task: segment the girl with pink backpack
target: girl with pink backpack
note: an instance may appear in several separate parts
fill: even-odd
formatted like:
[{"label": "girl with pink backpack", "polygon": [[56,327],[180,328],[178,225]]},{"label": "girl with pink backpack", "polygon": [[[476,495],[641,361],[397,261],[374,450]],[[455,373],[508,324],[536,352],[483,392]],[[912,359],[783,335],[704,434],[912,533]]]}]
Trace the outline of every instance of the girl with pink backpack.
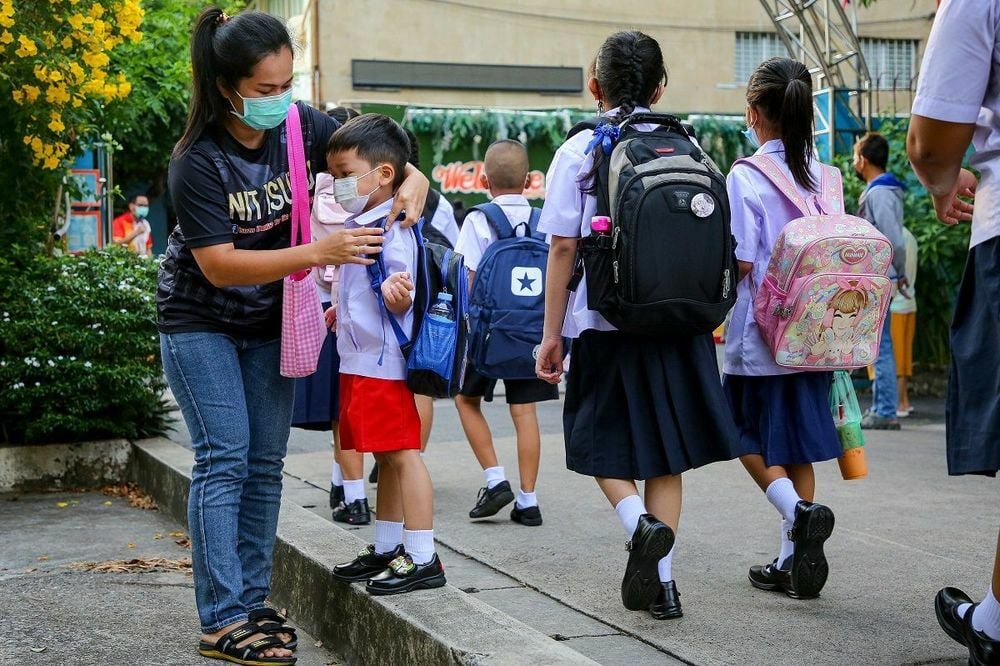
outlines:
[{"label": "girl with pink backpack", "polygon": [[[812,463],[838,458],[842,452],[828,403],[833,373],[822,369],[851,363],[858,340],[872,323],[857,315],[879,297],[868,289],[877,276],[835,274],[823,284],[801,290],[804,296],[826,289],[825,300],[811,302],[793,299],[799,274],[782,260],[771,262],[772,256],[785,257],[785,249],[776,245],[797,242],[788,223],[816,214],[816,225],[825,225],[829,216],[843,211],[840,172],[813,159],[813,101],[810,74],[804,65],[788,58],[774,58],[762,63],[750,78],[747,89],[747,138],[758,150],[752,158],[734,164],[727,181],[741,279],[726,342],[724,388],[740,432],[742,449],[755,451],[740,460],[781,516],[781,550],[772,563],[750,567],[749,580],[755,588],[783,592],[793,598],[816,598],[826,581],[829,570],[822,547],[833,531],[834,515],[828,507],[813,502],[816,487]],[[789,253],[800,266],[816,245],[807,242],[799,253]],[[852,260],[861,252],[853,246],[838,253]],[[881,248],[875,238],[869,248]],[[764,309],[762,301],[773,299]]]}]

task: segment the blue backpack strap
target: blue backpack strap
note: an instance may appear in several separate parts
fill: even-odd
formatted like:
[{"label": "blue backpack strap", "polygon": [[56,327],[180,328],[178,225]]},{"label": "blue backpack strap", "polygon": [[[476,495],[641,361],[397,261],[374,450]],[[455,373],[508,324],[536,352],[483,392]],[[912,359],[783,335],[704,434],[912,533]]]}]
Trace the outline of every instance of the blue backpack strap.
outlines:
[{"label": "blue backpack strap", "polygon": [[486,217],[487,221],[497,235],[498,240],[502,240],[512,238],[516,235],[514,227],[510,223],[502,208],[497,204],[491,202],[475,206],[470,210],[478,210]]},{"label": "blue backpack strap", "polygon": [[[381,289],[381,285],[387,277],[384,256],[380,253],[375,256],[375,263],[366,266],[370,282],[370,286],[374,294],[381,313],[389,322],[404,357],[408,356],[413,343],[402,329],[395,316],[387,309]],[[417,240],[418,252],[422,252],[422,244],[419,230],[414,234]],[[381,367],[384,357],[384,323],[383,325],[383,346],[378,363]],[[379,227],[384,229],[385,221],[383,220]]]},{"label": "blue backpack strap", "polygon": [[532,237],[544,240],[545,238],[544,234],[540,234],[538,231],[538,227],[540,220],[542,209],[536,207],[532,207],[528,222],[530,233]]}]

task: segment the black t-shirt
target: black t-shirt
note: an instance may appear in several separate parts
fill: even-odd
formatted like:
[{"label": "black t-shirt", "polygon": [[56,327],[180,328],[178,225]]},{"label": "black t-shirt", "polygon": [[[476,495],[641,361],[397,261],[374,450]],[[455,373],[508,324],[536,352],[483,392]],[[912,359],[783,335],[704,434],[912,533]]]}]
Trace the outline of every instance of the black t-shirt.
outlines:
[{"label": "black t-shirt", "polygon": [[[190,249],[232,242],[238,250],[274,250],[290,246],[291,193],[284,124],[267,132],[261,148],[247,149],[222,128],[208,129],[185,155],[170,160],[168,181],[178,225],[169,238],[166,253],[160,267],[157,294],[158,329],[165,333],[198,332],[211,331],[251,337],[276,337],[280,332],[282,281],[252,286],[217,288],[209,282],[195,260]],[[330,136],[339,125],[334,119],[300,102],[299,107],[308,166],[309,195],[313,196],[316,172],[326,171],[326,147]]]}]

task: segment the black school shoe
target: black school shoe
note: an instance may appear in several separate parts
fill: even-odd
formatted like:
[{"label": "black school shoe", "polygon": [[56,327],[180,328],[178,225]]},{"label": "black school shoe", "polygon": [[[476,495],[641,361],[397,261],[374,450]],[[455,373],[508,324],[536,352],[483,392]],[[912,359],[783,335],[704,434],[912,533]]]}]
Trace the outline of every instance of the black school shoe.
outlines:
[{"label": "black school shoe", "polygon": [[825,584],[829,571],[828,564],[823,551],[823,544],[832,534],[835,520],[833,512],[824,505],[801,500],[796,505],[795,518],[790,535],[793,546],[790,568],[790,582],[797,598],[808,599],[817,597]]},{"label": "black school shoe", "polygon": [[508,481],[503,481],[491,488],[485,487],[480,490],[476,504],[473,509],[469,512],[469,517],[473,519],[477,519],[489,517],[496,515],[504,506],[514,501],[515,497]]},{"label": "black school shoe", "polygon": [[336,510],[344,500],[345,498],[343,485],[331,484],[329,501],[329,505],[332,510]]},{"label": "black school shoe", "polygon": [[385,571],[391,562],[405,553],[402,544],[398,545],[391,553],[380,554],[375,551],[374,545],[368,544],[353,561],[335,566],[333,570],[333,578],[343,582],[353,582],[364,581]]},{"label": "black school shoe", "polygon": [[446,584],[444,569],[436,553],[431,561],[422,565],[415,564],[409,555],[402,555],[394,559],[384,571],[368,581],[366,588],[371,595],[389,595],[405,593],[421,589],[428,589],[441,587]]},{"label": "black school shoe", "polygon": [[[981,632],[975,630],[971,623],[973,613],[977,606],[964,592],[956,588],[946,587],[939,591],[935,599],[935,611],[940,626],[951,638],[969,649],[969,666],[1000,666],[1000,641],[991,639]],[[974,604],[966,611],[964,617],[958,617],[957,608],[966,603]]]},{"label": "black school shoe", "polygon": [[683,616],[680,600],[679,599],[680,595],[677,590],[675,582],[672,580],[661,584],[661,589],[658,597],[649,608],[650,613],[654,619],[662,620],[679,618]]},{"label": "black school shoe", "polygon": [[349,504],[345,504],[333,510],[333,521],[353,525],[368,525],[371,521],[371,513],[367,499],[360,499]]},{"label": "black school shoe", "polygon": [[779,568],[776,558],[772,563],[764,565],[755,565],[750,568],[748,578],[752,586],[758,589],[768,591],[780,591],[793,598],[799,597],[792,587],[791,582],[790,570]]},{"label": "black school shoe", "polygon": [[675,536],[670,528],[650,514],[643,514],[639,519],[638,524],[632,538],[626,545],[629,556],[621,586],[622,602],[628,610],[647,610],[656,600],[662,589],[658,573],[658,561],[666,556],[673,547]]},{"label": "black school shoe", "polygon": [[511,521],[527,526],[540,526],[543,522],[539,507],[537,506],[527,507],[522,509],[515,504],[511,512],[510,517]]}]

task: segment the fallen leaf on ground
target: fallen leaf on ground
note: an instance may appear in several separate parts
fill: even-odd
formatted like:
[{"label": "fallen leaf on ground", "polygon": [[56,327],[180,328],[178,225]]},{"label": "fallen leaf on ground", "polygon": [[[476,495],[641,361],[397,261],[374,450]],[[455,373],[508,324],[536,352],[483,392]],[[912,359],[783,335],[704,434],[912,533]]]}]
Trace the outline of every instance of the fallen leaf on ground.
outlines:
[{"label": "fallen leaf on ground", "polygon": [[25,573],[32,573],[37,571],[37,569],[36,567],[32,567],[25,570]]},{"label": "fallen leaf on ground", "polygon": [[175,538],[184,537],[186,536],[185,532],[181,531],[174,531],[169,533],[169,536]]},{"label": "fallen leaf on ground", "polygon": [[56,505],[60,508],[65,508],[69,506],[69,502],[61,501],[56,503]]},{"label": "fallen leaf on ground", "polygon": [[175,544],[183,548],[191,550],[191,543],[189,539],[185,537],[186,538],[175,540]]},{"label": "fallen leaf on ground", "polygon": [[30,650],[34,653],[41,653],[46,651],[48,649],[45,647],[31,647]]},{"label": "fallen leaf on ground", "polygon": [[316,641],[314,644],[315,647],[320,648],[324,645],[323,644],[322,641]]},{"label": "fallen leaf on ground", "polygon": [[131,507],[147,510],[159,510],[153,498],[137,485],[133,483],[119,483],[119,484],[107,486],[101,489],[103,495],[127,499]]},{"label": "fallen leaf on ground", "polygon": [[161,533],[156,533],[153,538],[155,539],[153,540],[162,540],[163,538],[163,534]]},{"label": "fallen leaf on ground", "polygon": [[51,558],[47,555],[42,555],[44,556],[40,556],[36,559],[39,561],[47,561]]},{"label": "fallen leaf on ground", "polygon": [[133,549],[137,546],[136,545],[135,543],[128,543],[126,548]]},{"label": "fallen leaf on ground", "polygon": [[113,504],[113,502],[109,500],[102,503],[105,506],[112,506]]},{"label": "fallen leaf on ground", "polygon": [[176,571],[191,572],[191,558],[172,559],[152,557],[154,558],[137,558],[126,560],[117,560],[101,562],[84,562],[68,565],[70,569],[75,571],[105,573],[142,573],[162,571]]}]

